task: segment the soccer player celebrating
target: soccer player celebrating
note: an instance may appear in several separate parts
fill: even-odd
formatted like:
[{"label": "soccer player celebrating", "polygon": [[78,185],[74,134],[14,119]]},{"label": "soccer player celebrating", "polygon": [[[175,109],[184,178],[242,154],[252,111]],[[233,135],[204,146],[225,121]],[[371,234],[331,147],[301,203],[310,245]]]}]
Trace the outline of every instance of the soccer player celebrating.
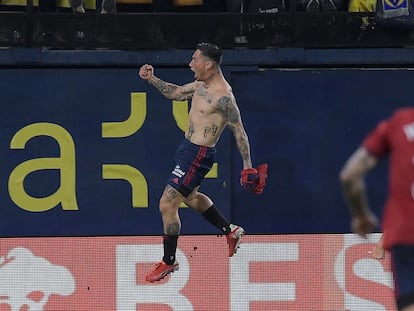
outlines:
[{"label": "soccer player celebrating", "polygon": [[178,270],[178,264],[176,258],[177,243],[180,232],[181,226],[178,210],[181,203],[183,202],[203,215],[206,220],[216,227],[226,236],[229,249],[229,257],[233,256],[240,244],[244,231],[242,227],[230,223],[220,212],[208,196],[198,191],[201,182],[212,167],[216,150],[215,146],[226,126],[232,131],[243,162],[243,170],[241,174],[241,184],[248,190],[257,194],[262,193],[264,187],[267,170],[267,164],[260,165],[257,171],[252,165],[249,141],[243,125],[239,109],[229,83],[225,79],[221,70],[222,52],[216,45],[208,43],[200,43],[194,53],[188,67],[194,72],[195,81],[181,86],[164,81],[154,75],[154,69],[151,65],[145,64],[139,69],[139,76],[148,82],[169,99],[180,100],[191,100],[191,108],[189,112],[189,124],[183,141],[176,151],[174,168],[160,199],[159,207],[162,217],[164,233],[163,237],[164,255],[162,261],[156,265],[155,269],[146,276],[146,280],[150,282],[161,280],[170,273]]}]

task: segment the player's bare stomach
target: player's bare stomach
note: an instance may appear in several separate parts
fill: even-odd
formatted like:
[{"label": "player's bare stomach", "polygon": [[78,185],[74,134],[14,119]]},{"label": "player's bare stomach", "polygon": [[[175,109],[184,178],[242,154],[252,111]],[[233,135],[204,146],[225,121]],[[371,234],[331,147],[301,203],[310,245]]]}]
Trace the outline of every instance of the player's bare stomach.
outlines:
[{"label": "player's bare stomach", "polygon": [[186,139],[190,141],[192,143],[196,145],[209,147],[213,147],[216,145],[217,141],[217,140],[214,139],[214,140],[202,138],[200,139],[194,138],[194,136],[190,137],[191,136],[185,135]]}]

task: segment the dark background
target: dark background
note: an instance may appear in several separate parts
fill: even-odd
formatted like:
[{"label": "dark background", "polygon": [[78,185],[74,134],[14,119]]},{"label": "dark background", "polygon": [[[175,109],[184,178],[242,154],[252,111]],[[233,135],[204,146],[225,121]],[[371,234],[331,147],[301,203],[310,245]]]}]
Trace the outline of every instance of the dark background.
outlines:
[{"label": "dark background", "polygon": [[[173,154],[183,136],[172,115],[172,103],[138,78],[137,70],[142,63],[152,63],[161,78],[178,84],[191,81],[193,77],[187,66],[196,43],[208,40],[219,44],[224,50],[223,72],[233,87],[251,143],[254,166],[264,162],[269,164],[268,184],[263,195],[257,196],[244,192],[239,183],[241,159],[230,133],[226,131],[218,145],[219,177],[204,181],[202,190],[211,195],[220,209],[234,222],[243,225],[248,233],[331,233],[348,232],[350,219],[338,184],[338,174],[347,157],[352,153],[369,130],[398,107],[411,105],[414,55],[411,47],[411,28],[386,27],[377,23],[373,13],[326,12],[319,14],[289,11],[278,14],[241,14],[237,13],[195,14],[119,13],[115,15],[20,12],[0,12],[0,92],[1,96],[0,133],[0,225],[3,236],[128,235],[159,234],[161,225],[157,202],[170,171]],[[52,138],[36,137],[22,150],[10,150],[10,141],[15,133],[23,127],[38,122],[48,122],[61,125],[71,134],[76,146],[76,191],[79,211],[65,211],[59,205],[48,211],[37,213],[22,210],[9,197],[8,177],[16,166],[28,159],[59,156],[59,148]],[[129,114],[131,92],[147,92],[147,113],[144,126],[131,137],[115,139],[101,138],[102,122],[122,120]],[[131,188],[126,182],[102,179],[102,164],[128,164],[138,169],[146,178],[149,196],[147,208],[132,208],[131,203]],[[58,171],[41,171],[29,175],[24,182],[26,191],[34,196],[42,197],[53,193],[59,186]],[[387,159],[368,177],[369,197],[373,209],[380,218],[386,194]],[[183,234],[216,233],[216,229],[207,224],[193,210],[182,208]]]}]

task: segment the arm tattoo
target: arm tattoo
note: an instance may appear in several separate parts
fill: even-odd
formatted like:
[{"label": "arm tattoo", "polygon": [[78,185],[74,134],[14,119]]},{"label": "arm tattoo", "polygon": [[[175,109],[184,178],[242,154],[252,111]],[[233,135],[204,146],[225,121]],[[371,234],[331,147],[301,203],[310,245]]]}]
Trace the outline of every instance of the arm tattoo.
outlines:
[{"label": "arm tattoo", "polygon": [[236,141],[237,146],[241,155],[243,162],[244,163],[246,167],[251,167],[251,163],[250,148],[248,137],[240,121],[240,117],[238,112],[236,110],[237,117],[237,121],[234,123],[228,123],[227,125],[231,131],[232,131]]},{"label": "arm tattoo", "polygon": [[178,86],[175,85],[164,81],[158,78],[153,77],[149,82],[152,85],[157,89],[165,96],[168,98],[171,96],[173,91],[177,89]]},{"label": "arm tattoo", "polygon": [[377,162],[376,158],[372,156],[363,148],[359,148],[349,159],[340,173],[341,182],[344,193],[352,214],[355,215],[362,215],[369,207],[368,201],[366,193],[365,177],[369,170],[370,170],[375,166]]},{"label": "arm tattoo", "polygon": [[[251,162],[250,153],[250,149],[249,142],[247,136],[247,134],[243,131],[239,131],[241,130],[233,132],[235,137],[238,148],[242,158],[243,162]],[[240,132],[238,135],[237,132]]]},{"label": "arm tattoo", "polygon": [[182,101],[187,100],[192,98],[193,94],[193,90],[189,89],[188,90],[182,89],[182,90],[177,92],[173,99]]},{"label": "arm tattoo", "polygon": [[222,96],[218,101],[218,108],[221,113],[223,116],[226,122],[233,123],[235,123],[239,121],[239,114],[231,98],[227,96]]},{"label": "arm tattoo", "polygon": [[184,100],[191,99],[194,92],[194,87],[191,83],[187,85],[181,86],[175,85],[175,84],[164,81],[157,77],[153,76],[149,81],[149,83],[155,87],[162,94],[169,99],[180,100]]},{"label": "arm tattoo", "polygon": [[247,135],[245,131],[241,122],[240,113],[234,101],[228,96],[222,96],[218,101],[218,110],[223,116],[230,130],[232,131],[236,141],[236,143],[240,153],[245,167],[250,167],[252,166],[250,154],[250,147]]}]

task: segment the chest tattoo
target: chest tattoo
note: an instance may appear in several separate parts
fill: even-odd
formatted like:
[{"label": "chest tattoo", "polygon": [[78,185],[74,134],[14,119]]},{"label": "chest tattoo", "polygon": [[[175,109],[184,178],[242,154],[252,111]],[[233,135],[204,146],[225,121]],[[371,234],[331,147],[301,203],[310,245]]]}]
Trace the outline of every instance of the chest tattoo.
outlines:
[{"label": "chest tattoo", "polygon": [[199,87],[197,90],[197,95],[204,99],[208,104],[211,104],[213,102],[213,98],[207,91],[204,87]]}]

